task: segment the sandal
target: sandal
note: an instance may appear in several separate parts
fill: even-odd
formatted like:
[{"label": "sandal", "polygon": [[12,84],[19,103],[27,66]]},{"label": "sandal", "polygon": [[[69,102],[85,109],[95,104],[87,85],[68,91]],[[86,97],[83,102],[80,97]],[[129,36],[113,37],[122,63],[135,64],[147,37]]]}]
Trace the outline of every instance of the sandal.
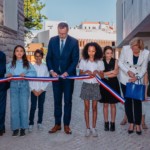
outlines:
[{"label": "sandal", "polygon": [[142,125],[143,130],[144,129],[148,129],[148,127],[144,122]]},{"label": "sandal", "polygon": [[120,124],[121,125],[126,125],[127,124],[127,120],[125,119],[123,119]]}]

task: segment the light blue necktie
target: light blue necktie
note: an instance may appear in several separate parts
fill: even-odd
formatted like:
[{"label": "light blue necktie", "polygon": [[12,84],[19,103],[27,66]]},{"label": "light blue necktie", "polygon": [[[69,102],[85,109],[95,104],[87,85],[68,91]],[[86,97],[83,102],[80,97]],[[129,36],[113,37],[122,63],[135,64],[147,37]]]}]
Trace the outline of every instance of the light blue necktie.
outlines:
[{"label": "light blue necktie", "polygon": [[61,56],[64,46],[64,40],[61,40],[60,53]]},{"label": "light blue necktie", "polygon": [[[61,40],[60,53],[60,57],[62,53],[63,52],[64,44],[64,40]],[[61,67],[59,65],[59,70],[61,73]]]}]

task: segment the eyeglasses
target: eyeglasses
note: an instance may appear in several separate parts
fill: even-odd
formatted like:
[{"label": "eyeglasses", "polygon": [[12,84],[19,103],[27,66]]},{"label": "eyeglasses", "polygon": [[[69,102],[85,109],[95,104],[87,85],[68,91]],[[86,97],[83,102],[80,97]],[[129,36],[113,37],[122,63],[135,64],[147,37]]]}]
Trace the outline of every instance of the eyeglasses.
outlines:
[{"label": "eyeglasses", "polygon": [[43,56],[38,55],[40,56],[35,56],[36,58],[41,57]]}]

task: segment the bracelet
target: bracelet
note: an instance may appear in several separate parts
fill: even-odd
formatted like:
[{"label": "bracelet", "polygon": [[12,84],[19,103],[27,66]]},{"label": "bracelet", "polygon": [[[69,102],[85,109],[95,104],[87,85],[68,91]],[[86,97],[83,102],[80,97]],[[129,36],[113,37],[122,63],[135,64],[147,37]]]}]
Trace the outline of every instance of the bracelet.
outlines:
[{"label": "bracelet", "polygon": [[105,77],[103,78],[108,79],[108,76],[106,75],[103,76]]}]

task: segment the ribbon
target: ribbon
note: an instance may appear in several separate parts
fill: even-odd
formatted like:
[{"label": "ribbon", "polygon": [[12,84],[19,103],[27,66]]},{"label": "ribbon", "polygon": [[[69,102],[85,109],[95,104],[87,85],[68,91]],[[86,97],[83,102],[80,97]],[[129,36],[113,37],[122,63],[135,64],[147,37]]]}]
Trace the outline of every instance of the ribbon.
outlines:
[{"label": "ribbon", "polygon": [[13,80],[22,80],[35,81],[48,82],[57,81],[60,79],[58,78],[67,79],[71,79],[78,80],[89,79],[94,78],[88,75],[82,75],[80,76],[69,76],[65,77],[61,76],[57,77],[37,77],[23,76],[25,77],[16,76],[5,78],[0,78],[0,83],[5,82],[7,82]]},{"label": "ribbon", "polygon": [[[16,81],[17,80],[24,80],[33,81],[37,81],[48,82],[59,81],[59,78],[66,79],[80,80],[87,79],[95,78],[88,75],[82,75],[80,76],[69,76],[65,77],[61,76],[57,77],[53,78],[55,77],[36,77],[24,76],[26,77],[15,76],[7,78],[2,78],[0,79],[0,83],[5,82],[11,81],[12,80]],[[120,101],[123,105],[125,101],[125,99],[123,98],[110,87],[104,82],[101,79],[97,74],[95,77],[99,84],[104,87],[107,91],[111,93],[113,97],[114,96],[118,101]]]},{"label": "ribbon", "polygon": [[111,88],[111,87],[101,80],[101,79],[97,74],[96,77],[95,77],[99,84],[104,88],[118,100],[123,104],[125,103],[125,99],[122,97]]}]

